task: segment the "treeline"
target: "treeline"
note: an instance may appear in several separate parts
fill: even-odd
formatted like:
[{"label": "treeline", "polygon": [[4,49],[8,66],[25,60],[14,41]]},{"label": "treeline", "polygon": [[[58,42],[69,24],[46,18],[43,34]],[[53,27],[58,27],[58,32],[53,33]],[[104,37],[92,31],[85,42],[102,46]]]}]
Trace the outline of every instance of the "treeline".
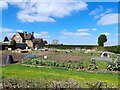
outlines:
[{"label": "treeline", "polygon": [[118,46],[109,46],[105,47],[105,50],[116,53],[120,53],[120,45],[116,45]]},{"label": "treeline", "polygon": [[95,45],[62,45],[64,44],[58,45],[54,45],[50,44],[45,46],[47,48],[51,48],[64,49],[69,49],[82,48],[91,49],[99,46]]}]

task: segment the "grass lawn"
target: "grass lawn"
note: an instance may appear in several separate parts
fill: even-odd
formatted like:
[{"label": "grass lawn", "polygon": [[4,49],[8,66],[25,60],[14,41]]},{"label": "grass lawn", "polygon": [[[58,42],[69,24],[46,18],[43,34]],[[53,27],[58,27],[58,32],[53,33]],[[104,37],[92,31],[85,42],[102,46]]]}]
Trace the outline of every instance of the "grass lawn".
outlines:
[{"label": "grass lawn", "polygon": [[90,82],[97,81],[107,82],[109,86],[115,85],[114,86],[118,87],[118,74],[114,73],[101,73],[93,72],[81,71],[69,70],[61,68],[49,68],[39,67],[41,68],[33,67],[24,67],[19,64],[12,64],[14,65],[3,66],[2,69],[2,75],[3,79],[10,77],[12,78],[16,78],[20,80],[33,80],[34,81],[38,80],[36,81],[43,80],[45,83],[46,79],[47,81],[60,80],[60,81],[67,80],[71,79],[74,80],[79,83],[82,87],[87,88],[86,82]]}]

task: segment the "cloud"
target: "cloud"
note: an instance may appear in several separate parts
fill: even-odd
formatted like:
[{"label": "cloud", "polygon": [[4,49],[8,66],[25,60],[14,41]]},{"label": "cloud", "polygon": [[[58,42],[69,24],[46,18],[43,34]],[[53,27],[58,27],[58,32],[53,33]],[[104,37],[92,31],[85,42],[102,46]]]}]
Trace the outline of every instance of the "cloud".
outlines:
[{"label": "cloud", "polygon": [[112,12],[114,10],[111,8],[104,9],[101,5],[99,6],[97,6],[99,7],[89,13],[89,15],[93,15],[95,19],[98,19],[103,16],[107,14]]},{"label": "cloud", "polygon": [[90,30],[87,28],[82,28],[84,29],[79,29],[76,31],[81,32],[86,32]]},{"label": "cloud", "polygon": [[[100,25],[107,25],[116,24],[120,22],[120,20],[118,20],[118,14],[114,13],[110,14],[107,14],[100,18],[100,20],[98,20],[97,24]],[[119,13],[119,15],[120,15],[120,14]]]},{"label": "cloud", "polygon": [[109,9],[106,9],[105,13],[110,13],[114,10],[111,8],[107,8]]},{"label": "cloud", "polygon": [[95,19],[99,19],[101,17],[105,15],[105,13],[101,13],[103,14],[95,15],[94,17]]},{"label": "cloud", "polygon": [[20,12],[16,15],[18,15],[17,18],[21,20],[23,22],[54,22],[56,21],[52,18],[47,17],[45,16],[37,15],[33,15],[33,16],[23,12]]},{"label": "cloud", "polygon": [[19,29],[17,30],[15,31],[17,32],[21,32],[22,34],[24,30],[20,29]]},{"label": "cloud", "polygon": [[100,33],[106,35],[107,36],[111,35],[109,34],[111,33]]},{"label": "cloud", "polygon": [[44,2],[46,1],[42,2],[32,2],[28,3],[30,2],[24,3],[12,3],[12,4],[17,6],[20,10],[17,14],[17,18],[23,22],[54,22],[56,21],[55,18],[62,18],[66,16],[70,15],[74,12],[79,12],[77,11],[85,10],[87,8],[87,4],[84,2],[68,2],[68,0],[65,1],[67,2]]},{"label": "cloud", "polygon": [[[72,37],[75,38],[75,37],[87,37],[87,36],[90,36],[91,34],[83,30],[83,29],[78,29],[77,31],[74,32],[70,32],[65,30],[61,32],[62,33],[62,36],[61,37]],[[79,30],[81,30],[80,32]],[[83,31],[82,30],[83,30]]]},{"label": "cloud", "polygon": [[98,8],[97,8],[89,13],[89,15],[94,15],[98,14],[103,11],[104,8],[100,5],[99,4]]},{"label": "cloud", "polygon": [[92,31],[97,31],[97,29],[96,28],[92,28]]},{"label": "cloud", "polygon": [[36,38],[49,38],[50,36],[49,37],[48,32],[42,31],[44,32],[36,33],[34,34]]},{"label": "cloud", "polygon": [[9,33],[13,32],[13,29],[0,27],[0,33]]},{"label": "cloud", "polygon": [[8,3],[4,1],[0,1],[0,9],[7,9],[8,7]]}]

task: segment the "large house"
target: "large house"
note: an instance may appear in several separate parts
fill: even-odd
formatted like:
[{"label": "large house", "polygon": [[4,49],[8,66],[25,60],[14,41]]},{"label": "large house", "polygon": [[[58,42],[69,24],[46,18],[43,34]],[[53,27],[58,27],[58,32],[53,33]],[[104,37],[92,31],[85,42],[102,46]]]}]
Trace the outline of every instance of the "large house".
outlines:
[{"label": "large house", "polygon": [[11,39],[16,41],[16,43],[21,44],[26,44],[29,46],[27,47],[33,48],[37,47],[38,48],[42,48],[46,45],[44,44],[47,44],[47,41],[43,41],[43,39],[41,38],[35,38],[34,36],[34,32],[30,33],[25,32],[21,33],[22,32],[18,32],[12,37],[13,38]]}]

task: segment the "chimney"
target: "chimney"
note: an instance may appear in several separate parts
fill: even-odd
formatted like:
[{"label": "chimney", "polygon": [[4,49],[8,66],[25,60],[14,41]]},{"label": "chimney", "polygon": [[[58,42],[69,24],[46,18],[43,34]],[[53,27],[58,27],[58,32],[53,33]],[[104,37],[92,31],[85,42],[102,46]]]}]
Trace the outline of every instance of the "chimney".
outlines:
[{"label": "chimney", "polygon": [[24,36],[27,36],[27,32],[23,32]]},{"label": "chimney", "polygon": [[32,32],[33,37],[34,36],[34,32]]}]

